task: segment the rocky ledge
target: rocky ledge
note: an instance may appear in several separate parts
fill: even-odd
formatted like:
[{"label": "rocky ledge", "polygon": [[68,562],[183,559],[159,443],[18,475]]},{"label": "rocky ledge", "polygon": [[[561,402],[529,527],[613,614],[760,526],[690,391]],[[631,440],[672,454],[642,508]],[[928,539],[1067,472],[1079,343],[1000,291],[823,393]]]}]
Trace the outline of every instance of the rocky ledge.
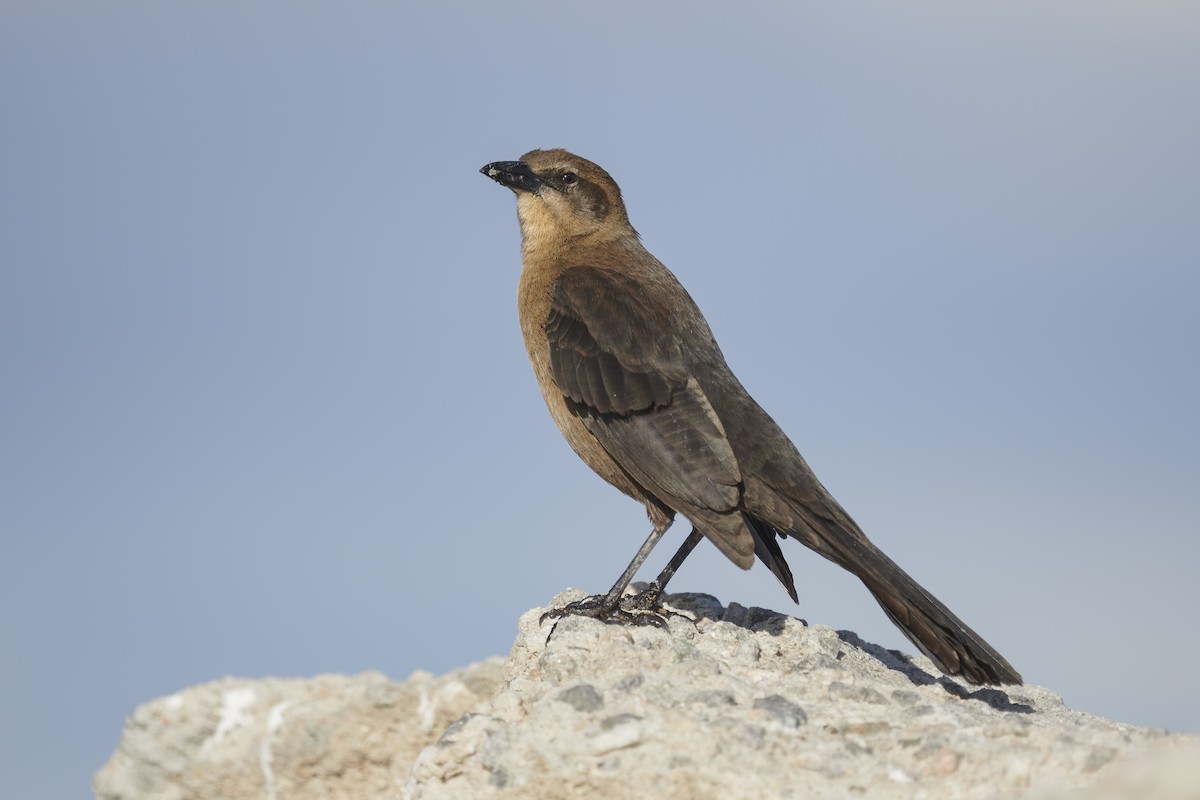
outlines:
[{"label": "rocky ledge", "polygon": [[[974,688],[940,675],[928,660],[867,644],[854,634],[696,594],[670,595],[670,630],[619,627],[577,617],[541,623],[542,608],[524,614],[508,660],[491,659],[439,677],[419,671],[400,684],[379,675],[216,681],[149,702],[129,719],[120,747],[94,779],[97,800],[190,800],[233,798],[365,800],[369,798],[530,800],[652,797],[724,800],[775,798],[1196,798],[1200,797],[1200,737],[1140,728],[1069,710],[1058,695],[1039,687]],[[552,608],[583,595],[570,591],[554,599]]]}]

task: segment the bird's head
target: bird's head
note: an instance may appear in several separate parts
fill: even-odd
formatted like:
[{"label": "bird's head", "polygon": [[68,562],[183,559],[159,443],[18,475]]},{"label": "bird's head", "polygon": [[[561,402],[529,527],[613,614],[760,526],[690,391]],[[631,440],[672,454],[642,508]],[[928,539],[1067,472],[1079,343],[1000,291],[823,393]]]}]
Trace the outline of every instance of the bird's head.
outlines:
[{"label": "bird's head", "polygon": [[481,168],[481,173],[512,189],[517,196],[518,214],[526,247],[536,247],[539,242],[564,242],[586,237],[600,240],[627,235],[632,232],[618,185],[605,170],[592,162],[562,149],[529,151],[519,161],[493,162]]}]

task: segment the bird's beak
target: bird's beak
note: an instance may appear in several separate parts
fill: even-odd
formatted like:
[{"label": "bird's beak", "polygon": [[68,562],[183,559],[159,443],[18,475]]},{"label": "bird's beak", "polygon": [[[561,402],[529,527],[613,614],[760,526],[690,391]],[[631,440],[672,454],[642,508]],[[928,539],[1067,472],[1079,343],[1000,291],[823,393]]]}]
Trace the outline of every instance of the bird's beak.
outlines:
[{"label": "bird's beak", "polygon": [[537,192],[541,185],[541,181],[524,161],[503,161],[490,163],[481,168],[480,172],[498,183],[516,191]]}]

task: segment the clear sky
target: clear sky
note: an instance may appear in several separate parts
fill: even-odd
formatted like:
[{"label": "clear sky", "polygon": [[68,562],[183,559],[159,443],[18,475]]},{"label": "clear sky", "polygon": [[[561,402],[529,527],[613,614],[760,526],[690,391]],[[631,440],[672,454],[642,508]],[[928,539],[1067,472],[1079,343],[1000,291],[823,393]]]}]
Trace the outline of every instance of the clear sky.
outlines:
[{"label": "clear sky", "polygon": [[[1143,725],[1200,730],[1200,579],[1200,359],[1200,6],[1175,2],[788,2],[726,3],[74,2],[5,2],[0,12],[0,770],[9,797],[78,798],[138,704],[212,678],[380,670],[400,680],[417,668],[439,672],[507,651],[518,615],[568,586],[607,590],[649,530],[641,509],[589,473],[562,441],[543,407],[520,342],[515,307],[519,238],[512,196],[476,171],[536,147],[565,146],[604,165],[619,181],[642,239],[690,287],[742,381],[790,434],[821,478],[879,545],[1004,653],[1029,681],[1060,691],[1072,707]],[[791,541],[799,608],[761,566],[744,574],[704,544],[673,586],[781,610],[912,652],[859,583]],[[647,580],[689,530],[679,523],[648,567]]]}]

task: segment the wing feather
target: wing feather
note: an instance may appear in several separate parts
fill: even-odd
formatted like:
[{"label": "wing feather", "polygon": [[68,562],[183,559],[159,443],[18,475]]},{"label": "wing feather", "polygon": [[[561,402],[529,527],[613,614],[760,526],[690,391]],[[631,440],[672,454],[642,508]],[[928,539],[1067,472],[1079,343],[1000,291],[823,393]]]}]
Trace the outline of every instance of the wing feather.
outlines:
[{"label": "wing feather", "polygon": [[740,503],[741,473],[722,423],[696,380],[672,323],[670,311],[645,302],[645,293],[635,280],[619,272],[593,267],[576,267],[566,271],[555,284],[549,317],[546,323],[552,377],[582,421],[615,460],[648,489],[667,502],[721,512],[733,511]]}]

